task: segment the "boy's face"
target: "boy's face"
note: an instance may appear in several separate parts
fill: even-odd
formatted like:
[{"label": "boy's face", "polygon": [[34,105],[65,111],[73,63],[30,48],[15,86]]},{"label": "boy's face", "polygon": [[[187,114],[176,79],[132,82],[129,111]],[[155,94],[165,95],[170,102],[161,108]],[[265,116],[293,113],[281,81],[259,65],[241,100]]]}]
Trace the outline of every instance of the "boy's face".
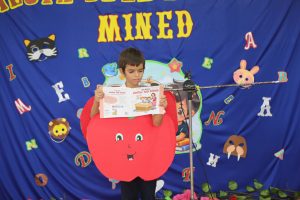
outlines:
[{"label": "boy's face", "polygon": [[124,71],[121,70],[121,74],[122,72],[126,79],[126,86],[129,87],[133,88],[138,87],[140,82],[142,79],[144,72],[144,68],[143,63],[142,63],[137,66],[129,65],[127,64]]}]

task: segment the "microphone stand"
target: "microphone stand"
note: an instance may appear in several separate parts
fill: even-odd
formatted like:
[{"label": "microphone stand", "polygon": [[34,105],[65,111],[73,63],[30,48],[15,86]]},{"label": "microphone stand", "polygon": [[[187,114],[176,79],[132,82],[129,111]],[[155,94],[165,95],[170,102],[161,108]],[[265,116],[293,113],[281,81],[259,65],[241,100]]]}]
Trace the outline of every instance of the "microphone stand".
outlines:
[{"label": "microphone stand", "polygon": [[192,123],[192,97],[194,92],[196,92],[196,87],[193,81],[190,80],[190,76],[188,74],[187,76],[189,79],[184,82],[183,85],[183,91],[186,91],[188,94],[188,104],[189,122],[189,139],[190,137],[189,146],[189,152],[190,170],[190,185],[191,195],[190,200],[194,200],[194,179],[193,154],[193,142]]},{"label": "microphone stand", "polygon": [[191,82],[191,74],[192,73],[189,72],[185,73],[185,78],[189,79],[187,80],[183,83],[183,88],[179,88],[175,89],[176,88],[168,87],[166,84],[165,89],[168,91],[184,91],[188,92],[188,101],[189,121],[189,135],[190,139],[189,146],[189,150],[190,170],[190,185],[191,195],[190,200],[194,200],[194,180],[193,161],[193,143],[192,138],[193,140],[192,125],[192,97],[194,92],[201,89],[222,88],[229,87],[233,87],[250,86],[254,85],[271,84],[285,83],[288,81],[286,80],[281,81],[279,76],[277,81],[274,81],[256,82],[249,84],[229,84],[221,85],[201,86],[196,86],[192,80]]}]

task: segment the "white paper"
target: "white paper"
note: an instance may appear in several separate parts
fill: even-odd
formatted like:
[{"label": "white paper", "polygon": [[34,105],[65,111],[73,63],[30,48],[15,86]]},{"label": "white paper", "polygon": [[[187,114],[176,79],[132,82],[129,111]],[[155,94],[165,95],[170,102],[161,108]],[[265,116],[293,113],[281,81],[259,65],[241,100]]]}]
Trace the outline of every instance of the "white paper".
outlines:
[{"label": "white paper", "polygon": [[101,119],[102,118],[129,117],[141,116],[151,114],[164,114],[164,109],[159,106],[160,95],[163,93],[163,86],[153,86],[151,87],[140,87],[136,88],[118,87],[103,87],[104,98],[100,100],[99,110]]}]

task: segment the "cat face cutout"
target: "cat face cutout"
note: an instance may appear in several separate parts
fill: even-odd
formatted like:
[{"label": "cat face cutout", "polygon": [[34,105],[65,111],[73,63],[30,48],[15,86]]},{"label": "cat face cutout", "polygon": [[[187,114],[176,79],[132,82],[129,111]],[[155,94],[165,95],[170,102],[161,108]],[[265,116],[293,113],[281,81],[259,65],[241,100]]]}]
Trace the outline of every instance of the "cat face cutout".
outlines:
[{"label": "cat face cutout", "polygon": [[55,35],[53,34],[51,35],[50,35],[46,38],[42,38],[35,40],[31,40],[25,39],[24,42],[25,45],[27,50],[27,54],[29,61],[33,62],[36,61],[43,61],[49,58],[52,58],[57,56],[57,50],[55,46]]},{"label": "cat face cutout", "polygon": [[237,156],[237,158],[238,162],[241,157],[245,158],[247,154],[247,146],[245,138],[241,136],[235,135],[233,135],[229,137],[224,145],[223,152],[223,153],[227,154],[228,159],[229,159],[231,155]]}]

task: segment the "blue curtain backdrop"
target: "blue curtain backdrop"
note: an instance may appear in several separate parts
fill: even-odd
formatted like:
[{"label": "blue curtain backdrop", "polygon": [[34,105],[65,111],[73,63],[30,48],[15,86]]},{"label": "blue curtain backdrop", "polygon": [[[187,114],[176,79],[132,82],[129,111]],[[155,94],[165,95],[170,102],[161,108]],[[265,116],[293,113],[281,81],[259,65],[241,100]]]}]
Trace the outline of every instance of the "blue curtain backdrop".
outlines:
[{"label": "blue curtain backdrop", "polygon": [[[172,79],[184,79],[182,72],[190,71],[194,82],[200,86],[227,84],[235,84],[233,73],[239,69],[242,60],[247,61],[247,73],[258,82],[273,81],[288,82],[283,83],[255,85],[249,88],[239,87],[231,87],[203,89],[198,92],[201,105],[195,115],[195,133],[199,148],[194,153],[194,167],[195,189],[197,193],[201,193],[201,185],[207,182],[212,186],[212,191],[228,190],[228,181],[235,180],[242,191],[256,179],[266,188],[270,186],[291,190],[300,190],[299,146],[300,114],[299,100],[300,84],[300,24],[300,0],[245,0],[241,1],[201,0],[175,0],[123,1],[119,0],[103,1],[84,0],[80,1],[24,0],[0,0],[0,81],[1,87],[0,100],[0,199],[113,199],[120,199],[120,187],[116,181],[105,178],[96,168],[90,156],[86,142],[81,132],[79,116],[84,105],[93,94],[95,87],[118,76],[115,66],[119,53],[125,48],[131,46],[139,48],[145,54],[147,73],[153,76],[160,73],[160,67],[151,69],[155,62],[163,69],[168,69],[165,75]],[[175,195],[189,188],[189,160],[187,152],[177,152],[173,164],[165,175],[160,178],[158,197],[163,196],[163,190],[171,190]],[[50,134],[51,124],[55,119],[64,120],[70,128],[69,133],[61,136]],[[239,143],[232,152],[227,146]],[[257,73],[250,71],[255,66],[260,66]],[[143,21],[146,26],[135,26]]]}]

